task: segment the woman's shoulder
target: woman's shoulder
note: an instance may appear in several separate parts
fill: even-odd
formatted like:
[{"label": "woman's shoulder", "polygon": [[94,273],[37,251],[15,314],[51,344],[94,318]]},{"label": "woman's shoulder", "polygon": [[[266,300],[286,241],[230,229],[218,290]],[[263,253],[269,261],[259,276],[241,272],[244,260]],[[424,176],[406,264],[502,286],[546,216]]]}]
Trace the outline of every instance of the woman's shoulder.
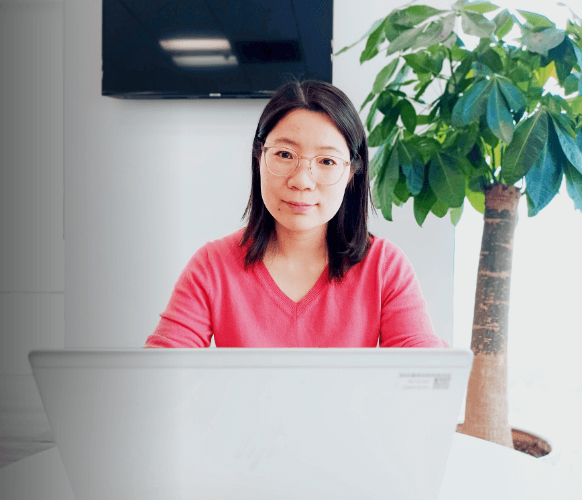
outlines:
[{"label": "woman's shoulder", "polygon": [[407,275],[413,272],[411,263],[401,248],[395,243],[385,238],[372,235],[370,248],[366,257],[362,262],[362,273],[374,275],[380,277],[383,281],[388,276],[399,276],[403,274]]},{"label": "woman's shoulder", "polygon": [[238,258],[245,253],[246,249],[240,246],[240,243],[244,232],[244,228],[242,228],[222,238],[206,242],[196,253],[202,252],[210,258],[219,257],[222,259],[229,258]]},{"label": "woman's shoulder", "polygon": [[383,297],[387,294],[393,294],[395,290],[408,286],[413,280],[415,276],[414,270],[410,261],[407,257],[402,249],[395,243],[385,238],[377,237],[372,237],[369,251],[365,259],[358,265],[362,265],[357,272],[353,274],[353,279],[360,280],[370,284],[375,283],[379,286],[382,291]]},{"label": "woman's shoulder", "polygon": [[371,244],[367,255],[367,259],[375,261],[385,261],[405,257],[404,253],[398,245],[388,239],[372,235],[371,236]]},{"label": "woman's shoulder", "polygon": [[219,263],[224,264],[244,261],[246,249],[240,246],[240,242],[245,228],[243,228],[221,238],[209,241],[200,247],[192,256],[187,267],[204,266],[213,265]]},{"label": "woman's shoulder", "polygon": [[235,248],[240,248],[240,242],[242,238],[244,232],[244,228],[242,228],[224,237],[207,242],[203,247],[210,250],[219,251],[232,250]]}]

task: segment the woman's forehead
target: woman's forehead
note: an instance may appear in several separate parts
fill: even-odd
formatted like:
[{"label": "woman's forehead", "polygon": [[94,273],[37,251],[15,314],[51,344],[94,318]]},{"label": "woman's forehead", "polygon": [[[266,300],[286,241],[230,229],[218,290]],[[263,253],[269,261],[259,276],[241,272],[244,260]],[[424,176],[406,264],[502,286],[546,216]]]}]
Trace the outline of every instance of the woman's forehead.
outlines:
[{"label": "woman's forehead", "polygon": [[305,110],[294,110],[281,119],[268,135],[266,140],[269,144],[285,146],[292,148],[309,148],[321,150],[323,152],[342,154],[349,154],[349,149],[343,136],[329,117],[323,113],[317,113]]}]

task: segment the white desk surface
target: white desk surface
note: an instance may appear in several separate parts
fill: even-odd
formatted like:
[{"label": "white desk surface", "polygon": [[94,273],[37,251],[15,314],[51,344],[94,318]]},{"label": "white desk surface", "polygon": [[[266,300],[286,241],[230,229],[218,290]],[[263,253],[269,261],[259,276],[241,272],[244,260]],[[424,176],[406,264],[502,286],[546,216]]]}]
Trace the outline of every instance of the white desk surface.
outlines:
[{"label": "white desk surface", "polygon": [[[520,452],[468,436],[456,433],[454,438],[440,495],[439,500],[536,500],[582,500],[582,477],[576,477],[551,465],[545,464]],[[3,500],[75,500],[72,493],[58,450],[54,447],[0,469],[0,495]]]}]

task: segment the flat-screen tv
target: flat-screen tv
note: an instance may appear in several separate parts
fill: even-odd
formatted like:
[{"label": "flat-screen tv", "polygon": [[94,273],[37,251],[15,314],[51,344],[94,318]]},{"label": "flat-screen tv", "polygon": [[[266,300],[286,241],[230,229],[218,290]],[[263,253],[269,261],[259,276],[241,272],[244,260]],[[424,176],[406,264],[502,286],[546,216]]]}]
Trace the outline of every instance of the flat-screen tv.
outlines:
[{"label": "flat-screen tv", "polygon": [[332,83],[333,0],[103,0],[102,47],[102,95],[120,98],[142,99],[179,98],[267,98],[292,75],[298,78],[313,78]]}]

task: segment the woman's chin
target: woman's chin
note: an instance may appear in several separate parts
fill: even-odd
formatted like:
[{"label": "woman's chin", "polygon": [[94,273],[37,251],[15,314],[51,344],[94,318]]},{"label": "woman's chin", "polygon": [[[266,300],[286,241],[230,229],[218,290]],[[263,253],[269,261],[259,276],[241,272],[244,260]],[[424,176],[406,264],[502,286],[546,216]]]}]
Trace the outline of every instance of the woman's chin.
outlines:
[{"label": "woman's chin", "polygon": [[318,230],[325,231],[327,226],[327,222],[311,220],[307,217],[301,217],[293,216],[291,217],[285,217],[284,219],[276,220],[276,228],[278,232],[284,231],[293,232],[299,232],[303,233],[308,232],[317,232]]}]

